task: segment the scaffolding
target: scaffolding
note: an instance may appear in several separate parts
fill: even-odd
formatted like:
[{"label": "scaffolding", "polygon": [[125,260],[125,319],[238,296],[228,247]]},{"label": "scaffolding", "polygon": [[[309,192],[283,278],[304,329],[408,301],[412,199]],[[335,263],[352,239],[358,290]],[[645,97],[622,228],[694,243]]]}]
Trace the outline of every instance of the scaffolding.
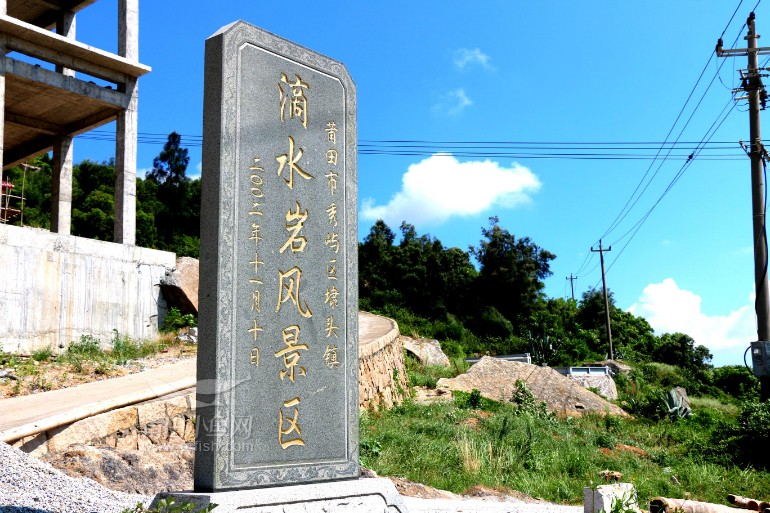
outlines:
[{"label": "scaffolding", "polygon": [[3,180],[0,189],[0,223],[7,224],[13,221],[18,215],[20,219],[19,224],[24,227],[24,211],[25,195],[24,195],[27,171],[40,171],[39,167],[24,163],[19,166],[23,169],[22,180],[22,186],[20,194],[13,194],[14,190],[16,186],[9,180]]}]

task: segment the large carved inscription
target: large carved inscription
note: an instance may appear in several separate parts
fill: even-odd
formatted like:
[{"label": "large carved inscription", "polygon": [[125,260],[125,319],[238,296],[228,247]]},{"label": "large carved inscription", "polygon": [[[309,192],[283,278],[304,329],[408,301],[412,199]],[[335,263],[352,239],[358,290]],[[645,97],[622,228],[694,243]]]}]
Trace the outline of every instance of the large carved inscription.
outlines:
[{"label": "large carved inscription", "polygon": [[[233,52],[235,67],[234,101],[230,103],[223,91],[223,125],[233,122],[233,138],[229,140],[227,126],[222,127],[224,145],[232,148],[234,170],[220,169],[223,193],[232,182],[232,212],[220,211],[219,238],[226,239],[232,226],[232,249],[221,240],[216,249],[219,260],[216,363],[219,399],[215,408],[203,411],[201,425],[218,425],[217,433],[199,433],[198,441],[212,444],[214,467],[213,488],[227,488],[350,477],[357,474],[357,419],[355,412],[357,354],[355,289],[357,284],[348,282],[355,260],[355,183],[349,183],[351,144],[355,152],[355,132],[350,125],[352,84],[346,74],[340,77],[320,64],[345,70],[329,59],[291,59],[293,53],[303,57],[310,53],[249,26],[244,32],[260,36],[240,43],[224,44],[224,53]],[[205,472],[196,470],[196,487],[207,479]]]}]

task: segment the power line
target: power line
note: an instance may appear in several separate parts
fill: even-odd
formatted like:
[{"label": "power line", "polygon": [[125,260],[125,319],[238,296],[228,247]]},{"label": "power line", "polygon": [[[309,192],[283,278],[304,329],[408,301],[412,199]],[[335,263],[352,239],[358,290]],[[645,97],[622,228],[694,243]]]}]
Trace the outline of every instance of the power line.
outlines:
[{"label": "power line", "polygon": [[[606,271],[609,272],[657,206],[678,181],[695,158],[710,140],[735,107],[732,98],[722,110],[704,136],[663,192],[649,210],[623,235],[613,244],[617,243],[633,232]],[[621,211],[607,230],[602,236],[600,240],[613,231],[627,216],[647,189],[671,153],[671,148],[668,153],[637,197],[636,193],[654,164],[654,159],[650,166]],[[719,75],[724,61],[722,61],[706,89],[674,142],[678,142],[715,80]],[[714,55],[712,53],[680,112],[666,137],[665,143],[668,139],[694,93]],[[741,5],[741,1],[721,34],[724,35]],[[746,24],[743,24],[733,44],[734,47]],[[725,109],[731,105],[730,109],[725,114]],[[722,44],[721,36],[717,48]],[[758,0],[757,6],[762,1]]]},{"label": "power line", "polygon": [[[648,188],[659,172],[663,165],[669,158],[671,154],[671,146],[659,165],[642,190],[637,194],[660,154],[666,148],[662,145],[629,198],[608,229],[598,239],[606,238],[628,215]],[[666,144],[686,109],[714,56],[714,52],[711,52],[707,61],[667,134],[663,143]],[[674,144],[678,142],[691,121],[720,72],[724,62],[722,60],[715,73],[684,125],[679,132]],[[723,30],[722,35],[726,32],[743,0],[741,1]],[[737,42],[743,30],[742,26],[732,46]]]},{"label": "power line", "polygon": [[[542,159],[579,160],[646,160],[653,157],[652,151],[663,147],[669,149],[671,160],[686,160],[690,152],[686,145],[695,144],[690,142],[667,143],[618,141],[576,142],[538,141],[481,141],[361,140],[358,145],[359,155],[412,156],[428,156],[445,153],[458,157],[481,158],[510,158],[516,160]],[[702,158],[712,160],[737,160],[744,157],[731,142],[713,142],[708,148],[709,155]],[[139,132],[138,143],[161,145],[167,143],[167,134],[145,133]],[[104,141],[115,141],[114,133],[107,131],[94,131],[78,136],[78,139]],[[202,147],[202,136],[180,134],[185,147]]]}]

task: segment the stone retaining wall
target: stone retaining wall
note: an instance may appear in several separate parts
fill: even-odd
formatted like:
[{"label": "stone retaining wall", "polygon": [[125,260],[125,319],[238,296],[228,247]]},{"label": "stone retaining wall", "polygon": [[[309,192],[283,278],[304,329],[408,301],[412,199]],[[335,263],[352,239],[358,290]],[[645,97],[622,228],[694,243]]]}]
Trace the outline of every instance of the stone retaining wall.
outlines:
[{"label": "stone retaining wall", "polygon": [[74,444],[82,444],[116,448],[121,450],[142,449],[155,445],[178,444],[195,441],[195,425],[194,418],[195,388],[190,388],[156,399],[116,409],[16,441],[11,445],[37,457],[64,451]]},{"label": "stone retaining wall", "polygon": [[388,319],[392,326],[388,333],[378,339],[360,347],[359,352],[359,407],[364,409],[373,408],[389,408],[396,404],[400,404],[408,395],[408,386],[404,358],[403,346],[400,339],[398,327],[395,321]]},{"label": "stone retaining wall", "polygon": [[[18,440],[10,444],[37,457],[64,451],[73,444],[81,444],[116,448],[122,450],[147,448],[151,446],[175,445],[195,441],[195,388],[189,388],[160,398],[116,409]],[[359,357],[359,408],[389,408],[402,402],[408,396],[408,390],[403,351],[396,322],[391,320],[392,327],[387,334],[361,347]]]}]

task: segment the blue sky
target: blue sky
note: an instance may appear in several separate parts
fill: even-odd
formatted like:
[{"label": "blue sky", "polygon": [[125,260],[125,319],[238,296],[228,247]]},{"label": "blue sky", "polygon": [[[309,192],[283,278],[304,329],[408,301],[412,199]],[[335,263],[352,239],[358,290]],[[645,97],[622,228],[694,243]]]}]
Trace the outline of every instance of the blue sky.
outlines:
[{"label": "blue sky", "polygon": [[[683,331],[711,349],[716,365],[739,364],[749,341],[756,339],[749,164],[737,141],[749,139],[746,102],[730,102],[744,58],[718,59],[712,56],[716,41],[724,31],[725,48],[745,45],[743,24],[756,2],[697,0],[630,2],[593,1],[575,2],[460,1],[308,2],[300,4],[230,0],[215,3],[193,0],[140,2],[140,60],[154,69],[140,80],[138,168],[149,169],[167,133],[179,131],[192,156],[189,174],[200,173],[204,40],[223,26],[239,18],[345,63],[358,88],[359,234],[362,239],[378,216],[396,230],[403,219],[449,246],[467,247],[478,243],[489,216],[498,215],[502,225],[518,237],[527,237],[557,255],[545,288],[550,297],[569,295],[568,275],[577,274],[576,295],[602,283],[595,249],[601,236],[607,246],[608,284],[620,307],[646,317],[658,333]],[[115,52],[117,0],[101,0],[78,15],[78,40]],[[75,144],[75,159],[106,160],[114,155],[114,143],[80,137]],[[371,154],[363,148],[382,151],[388,140],[424,141],[413,155]],[[770,1],[756,8],[758,34],[770,34]],[[683,143],[666,159],[651,159],[671,130],[668,140]],[[697,153],[691,164],[682,166],[704,138],[721,144]],[[680,172],[684,171],[636,232],[638,224]],[[591,159],[551,155],[581,152],[594,154]],[[161,144],[145,142],[148,134],[157,134]]]}]

